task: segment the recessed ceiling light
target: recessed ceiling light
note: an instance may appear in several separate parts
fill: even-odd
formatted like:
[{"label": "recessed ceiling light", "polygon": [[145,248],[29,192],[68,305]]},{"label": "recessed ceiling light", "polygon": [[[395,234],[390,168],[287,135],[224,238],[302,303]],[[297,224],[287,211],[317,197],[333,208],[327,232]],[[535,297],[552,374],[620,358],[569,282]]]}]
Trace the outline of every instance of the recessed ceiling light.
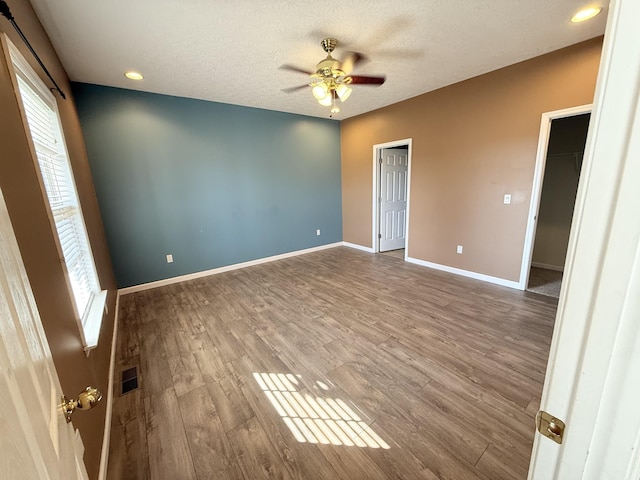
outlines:
[{"label": "recessed ceiling light", "polygon": [[132,80],[141,80],[144,78],[142,74],[138,73],[139,72],[129,71],[131,72],[126,72],[125,75],[128,78]]},{"label": "recessed ceiling light", "polygon": [[576,23],[582,22],[590,19],[598,15],[602,11],[602,7],[588,7],[578,12],[571,18],[571,22]]}]

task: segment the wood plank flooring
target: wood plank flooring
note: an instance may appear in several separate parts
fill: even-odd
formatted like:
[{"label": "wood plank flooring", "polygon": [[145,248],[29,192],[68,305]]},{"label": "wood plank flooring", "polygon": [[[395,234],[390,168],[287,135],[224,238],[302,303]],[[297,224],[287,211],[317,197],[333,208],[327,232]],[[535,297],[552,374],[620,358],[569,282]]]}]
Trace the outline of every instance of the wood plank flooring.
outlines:
[{"label": "wood plank flooring", "polygon": [[[108,472],[108,479],[302,479],[307,480],[464,479],[526,479],[534,432],[534,419],[542,388],[557,301],[549,297],[505,288],[405,263],[400,259],[340,247],[120,297],[115,393]],[[140,389],[120,396],[120,371],[138,365]]]}]

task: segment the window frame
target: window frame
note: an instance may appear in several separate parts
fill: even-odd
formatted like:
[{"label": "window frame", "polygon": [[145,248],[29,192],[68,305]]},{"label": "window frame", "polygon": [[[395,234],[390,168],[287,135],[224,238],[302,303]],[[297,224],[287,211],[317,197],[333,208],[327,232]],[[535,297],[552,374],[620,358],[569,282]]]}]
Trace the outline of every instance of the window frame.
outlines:
[{"label": "window frame", "polygon": [[[84,349],[88,356],[91,349],[97,347],[102,322],[106,309],[106,303],[107,291],[102,289],[84,217],[73,170],[56,98],[7,36],[3,33],[3,38],[8,48],[8,63],[15,94],[21,112],[22,120],[39,184],[46,207],[47,213],[64,275],[65,281]],[[45,185],[35,143],[29,125],[22,94],[18,80],[19,76],[44,102],[52,111],[57,121],[57,129],[56,136],[60,144],[60,153],[66,161],[64,165],[67,169],[72,188],[80,224],[79,233],[84,235],[87,253],[82,255],[88,264],[91,285],[89,298],[82,313],[78,309],[76,295],[73,289],[51,203]]]}]

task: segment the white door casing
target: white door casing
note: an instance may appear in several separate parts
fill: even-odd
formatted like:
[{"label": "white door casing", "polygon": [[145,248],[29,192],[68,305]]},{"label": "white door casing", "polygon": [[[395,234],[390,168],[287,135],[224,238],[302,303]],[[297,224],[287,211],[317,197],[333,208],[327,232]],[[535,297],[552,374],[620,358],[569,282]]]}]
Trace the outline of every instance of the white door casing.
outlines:
[{"label": "white door casing", "polygon": [[640,3],[635,0],[613,0],[610,5],[599,75],[565,268],[566,285],[561,294],[540,408],[567,422],[562,446],[538,434],[535,438],[529,476],[533,480],[568,479],[619,479],[637,480],[640,470],[640,385],[640,237],[640,91],[640,44],[637,40],[637,20],[640,16]]},{"label": "white door casing", "polygon": [[67,480],[88,478],[82,458],[84,450],[80,436],[66,420],[60,408],[62,392],[43,328],[10,221],[3,196],[0,191],[0,477],[14,479],[36,479]]},{"label": "white door casing", "polygon": [[379,240],[380,228],[380,216],[381,172],[379,159],[380,159],[382,150],[397,147],[402,147],[407,153],[407,178],[406,195],[407,199],[406,210],[405,237],[405,241],[403,245],[405,249],[405,259],[407,258],[409,251],[410,226],[409,222],[411,199],[411,180],[412,146],[412,138],[407,138],[379,144],[373,145],[372,152],[372,220],[372,232],[371,248],[363,248],[375,254],[380,251],[380,244]]},{"label": "white door casing", "polygon": [[386,148],[381,150],[380,162],[380,181],[379,248],[380,252],[405,248],[406,238],[407,214],[408,159],[408,149]]},{"label": "white door casing", "polygon": [[590,113],[593,105],[589,104],[555,111],[547,112],[542,114],[534,174],[527,227],[523,252],[520,277],[518,284],[518,288],[525,291],[528,283],[533,253],[539,211],[546,164],[546,160],[549,141],[551,130],[552,121],[556,119]]}]

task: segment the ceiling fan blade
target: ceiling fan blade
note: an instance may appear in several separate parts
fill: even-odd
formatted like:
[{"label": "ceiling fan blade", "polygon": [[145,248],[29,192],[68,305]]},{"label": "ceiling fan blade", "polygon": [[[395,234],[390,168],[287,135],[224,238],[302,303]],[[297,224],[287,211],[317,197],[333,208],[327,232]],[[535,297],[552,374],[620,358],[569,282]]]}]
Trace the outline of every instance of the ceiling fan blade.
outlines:
[{"label": "ceiling fan blade", "polygon": [[368,76],[350,75],[352,80],[352,84],[375,85],[382,85],[385,81],[386,78],[383,76]]},{"label": "ceiling fan blade", "polygon": [[286,93],[290,93],[307,88],[309,88],[309,84],[305,84],[303,85],[292,87],[282,89],[282,91]]},{"label": "ceiling fan blade", "polygon": [[295,66],[288,64],[284,64],[279,67],[280,70],[286,70],[304,74],[309,75],[311,75],[315,72],[311,72]]},{"label": "ceiling fan blade", "polygon": [[341,70],[346,74],[344,75],[348,75],[360,64],[364,63],[369,60],[365,55],[358,52],[347,52],[347,55],[341,65]]}]

